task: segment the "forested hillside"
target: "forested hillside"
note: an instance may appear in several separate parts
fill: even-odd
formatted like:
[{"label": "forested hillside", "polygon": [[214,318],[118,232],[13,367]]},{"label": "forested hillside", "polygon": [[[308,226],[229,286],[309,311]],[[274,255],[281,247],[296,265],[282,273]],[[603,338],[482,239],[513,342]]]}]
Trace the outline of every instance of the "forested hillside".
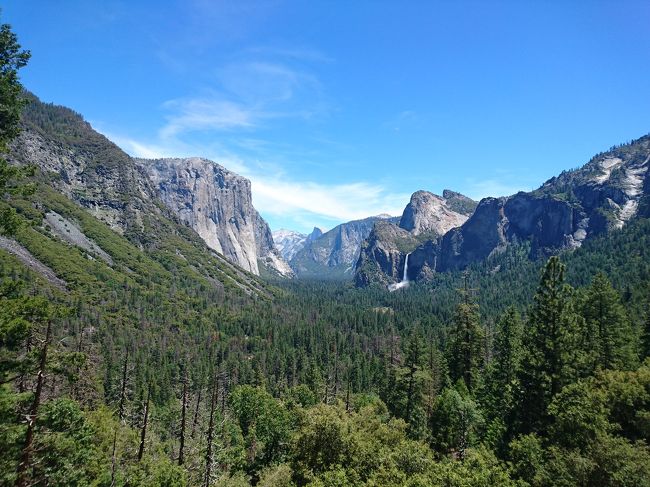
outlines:
[{"label": "forested hillside", "polygon": [[[0,179],[0,485],[189,486],[556,486],[650,486],[650,220],[639,216],[620,229],[590,239],[580,248],[546,260],[531,260],[528,244],[512,245],[504,252],[461,271],[437,273],[432,280],[391,294],[382,288],[355,289],[352,284],[312,281],[267,281],[241,270],[207,248],[195,232],[166,215],[137,222],[156,240],[147,242],[118,231],[57,190],[55,175],[0,161]],[[9,53],[0,72],[1,104],[11,116],[1,120],[0,147],[5,150],[19,127],[20,88],[15,74],[27,60],[7,26],[0,33]]]}]

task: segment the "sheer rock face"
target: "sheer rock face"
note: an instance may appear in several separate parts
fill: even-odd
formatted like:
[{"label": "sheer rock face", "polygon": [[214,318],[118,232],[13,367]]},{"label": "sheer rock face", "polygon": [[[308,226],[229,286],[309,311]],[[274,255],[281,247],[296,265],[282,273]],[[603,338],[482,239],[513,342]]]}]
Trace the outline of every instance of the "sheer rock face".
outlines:
[{"label": "sheer rock face", "polygon": [[427,233],[439,236],[444,234],[452,228],[462,225],[468,218],[467,214],[458,213],[449,207],[445,198],[426,191],[417,191],[412,195],[409,203],[406,207],[400,221],[399,226],[417,236],[418,235]]},{"label": "sheer rock face", "polygon": [[[30,118],[35,109],[43,107],[50,108],[35,99],[25,109],[21,133],[13,143],[9,159],[12,163],[33,165],[52,177],[52,184],[59,191],[86,209],[95,217],[103,221],[119,234],[141,235],[145,232],[142,220],[143,214],[162,214],[154,202],[155,193],[148,179],[132,162],[130,157],[105,137],[97,132],[77,114],[63,107],[51,107],[60,111],[65,119],[65,139],[57,132],[45,130]],[[142,245],[147,239],[133,238]]]},{"label": "sheer rock face", "polygon": [[291,266],[299,277],[338,279],[349,278],[354,275],[354,269],[360,254],[362,244],[369,235],[376,221],[388,221],[393,222],[397,219],[388,215],[380,215],[360,220],[351,221],[337,226],[322,235],[307,242],[303,248],[295,254],[291,261]]},{"label": "sheer rock face", "polygon": [[[650,178],[647,173],[650,162],[650,136],[644,136],[636,141],[613,148],[609,151],[596,156],[581,168],[565,172],[549,180],[535,191],[518,193],[509,197],[483,199],[465,222],[451,229],[452,224],[445,225],[449,211],[470,210],[471,206],[461,195],[446,191],[441,198],[426,192],[418,192],[414,194],[402,217],[400,226],[420,238],[428,238],[416,248],[410,251],[408,271],[410,279],[427,279],[434,272],[460,269],[502,251],[509,245],[520,242],[530,242],[531,258],[547,256],[561,250],[579,247],[586,238],[619,228],[636,215],[650,216]],[[382,282],[394,278],[392,266],[380,267],[385,276],[368,276],[367,256],[357,269],[366,273],[357,279],[357,285],[366,285],[371,282]],[[378,248],[377,242],[367,248]]]},{"label": "sheer rock face", "polygon": [[[411,233],[388,221],[378,221],[374,225],[369,237],[363,242],[358,261],[356,265],[355,282],[357,286],[366,286],[372,283],[378,283],[384,285],[401,281],[403,277],[406,254],[418,245],[418,239]],[[408,272],[408,278],[413,277]],[[409,269],[412,267],[409,262]]]},{"label": "sheer rock face", "polygon": [[89,211],[92,215],[108,224],[113,230],[126,236],[141,247],[155,247],[162,236],[160,221],[177,218],[192,227],[209,246],[246,270],[258,274],[260,262],[273,271],[286,276],[292,275],[291,269],[275,250],[269,227],[252,206],[250,182],[218,165],[204,159],[165,159],[150,161],[132,158],[107,138],[93,129],[81,116],[68,108],[42,103],[35,96],[27,94],[29,102],[23,111],[21,135],[13,142],[9,158],[13,164],[31,164],[36,166],[51,178],[56,189]]},{"label": "sheer rock face", "polygon": [[274,247],[272,235],[269,227],[252,205],[251,185],[249,180],[232,172],[213,162],[202,158],[136,160],[136,164],[145,172],[152,183],[160,199],[181,221],[185,222],[199,234],[207,245],[244,269],[255,274],[260,274],[259,262],[261,262],[282,275],[292,275],[291,269]]},{"label": "sheer rock face", "polygon": [[476,207],[476,202],[461,194],[445,189],[442,197],[426,191],[418,191],[413,194],[397,225],[386,222],[377,222],[368,238],[362,246],[356,269],[355,280],[358,286],[364,286],[371,283],[392,284],[399,282],[403,279],[406,254],[411,253],[407,270],[408,280],[429,276],[436,270],[437,254],[429,256],[427,252],[438,248],[437,239],[452,229],[463,224]]}]

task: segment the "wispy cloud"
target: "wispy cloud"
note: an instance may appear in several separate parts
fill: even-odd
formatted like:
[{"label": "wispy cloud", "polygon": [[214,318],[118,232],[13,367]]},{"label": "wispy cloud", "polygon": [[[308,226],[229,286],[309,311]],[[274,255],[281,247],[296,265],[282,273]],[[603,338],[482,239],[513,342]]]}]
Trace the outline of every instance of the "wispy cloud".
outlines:
[{"label": "wispy cloud", "polygon": [[204,146],[198,147],[175,140],[155,145],[114,134],[103,132],[112,140],[132,156],[148,158],[203,156],[251,180],[254,206],[266,215],[294,222],[304,228],[310,228],[316,222],[328,221],[334,224],[380,214],[400,215],[411,194],[393,192],[383,185],[364,181],[341,184],[330,184],[293,178],[274,163],[259,161],[252,163],[245,163],[240,157],[217,146],[208,147]]},{"label": "wispy cloud", "polygon": [[264,176],[252,175],[251,179],[255,205],[266,212],[279,216],[287,216],[297,213],[309,213],[338,222],[353,220],[384,213],[400,215],[410,195],[406,194],[391,193],[383,186],[366,182],[358,182],[347,184],[322,184],[311,181],[298,181],[279,177],[271,178]]},{"label": "wispy cloud", "polygon": [[169,100],[161,107],[167,112],[165,124],[158,133],[163,140],[188,132],[249,130],[258,127],[266,120],[286,118],[307,119],[327,111],[327,105],[323,99],[320,83],[314,75],[282,63],[263,60],[248,61],[232,63],[217,70],[215,80],[215,86],[208,89],[199,95]]},{"label": "wispy cloud", "polygon": [[164,107],[172,112],[167,118],[167,124],[159,131],[162,139],[173,137],[188,131],[223,130],[227,129],[252,127],[259,116],[251,107],[245,107],[231,101],[215,98],[182,99],[172,100],[165,103]]}]

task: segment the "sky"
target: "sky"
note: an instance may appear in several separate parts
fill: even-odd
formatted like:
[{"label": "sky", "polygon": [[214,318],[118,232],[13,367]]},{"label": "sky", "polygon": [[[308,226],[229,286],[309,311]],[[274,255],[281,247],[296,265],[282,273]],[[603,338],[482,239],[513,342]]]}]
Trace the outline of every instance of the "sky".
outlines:
[{"label": "sky", "polygon": [[412,192],[423,189],[439,194],[447,187],[477,199],[531,190],[559,172],[582,165],[598,152],[650,133],[650,2],[644,1],[380,1],[351,1],[85,0],[4,0],[0,20],[13,26],[21,44],[32,52],[32,60],[21,72],[22,83],[44,101],[71,107],[131,155],[141,157],[204,156],[252,180],[253,203],[274,230],[282,227],[308,233],[315,226],[327,229],[346,221],[384,213],[400,215]]}]

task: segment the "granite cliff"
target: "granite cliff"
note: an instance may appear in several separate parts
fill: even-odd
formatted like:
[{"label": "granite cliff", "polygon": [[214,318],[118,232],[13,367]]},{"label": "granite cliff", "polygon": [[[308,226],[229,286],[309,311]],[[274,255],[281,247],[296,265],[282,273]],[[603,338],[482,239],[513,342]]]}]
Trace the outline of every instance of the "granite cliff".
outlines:
[{"label": "granite cliff", "polygon": [[210,161],[198,158],[147,161],[132,158],[104,136],[95,131],[81,116],[68,108],[40,102],[34,95],[28,95],[29,102],[25,108],[22,120],[22,132],[12,145],[10,160],[16,164],[32,164],[38,168],[51,185],[118,233],[125,236],[142,248],[155,248],[165,236],[160,234],[160,221],[179,220],[194,229],[208,246],[245,270],[257,274],[266,269],[284,276],[292,275],[292,271],[274,247],[271,231],[267,224],[252,206],[250,181]]},{"label": "granite cliff", "polygon": [[410,258],[406,274],[404,272],[407,254],[411,254],[422,242],[432,242],[452,229],[464,223],[475,209],[477,203],[462,194],[445,189],[442,197],[421,189],[413,194],[399,221],[399,225],[386,222],[377,222],[368,238],[362,245],[360,255],[356,265],[355,282],[358,286],[365,286],[372,283],[393,284],[406,277],[410,280],[421,277],[420,272],[430,273],[431,264],[422,249]]},{"label": "granite cliff", "polygon": [[135,163],[148,177],[161,201],[182,221],[186,223],[200,235],[207,245],[244,269],[255,274],[260,274],[260,265],[264,265],[284,276],[292,275],[291,270],[274,246],[270,228],[253,206],[250,181],[209,160],[201,158],[169,158],[155,160],[135,159]]},{"label": "granite cliff", "polygon": [[[563,250],[579,247],[585,239],[620,228],[638,213],[647,216],[650,212],[648,167],[650,159],[650,136],[645,136],[632,142],[618,146],[596,156],[581,168],[565,172],[549,180],[535,191],[518,193],[508,197],[484,198],[465,222],[443,233],[423,241],[415,249],[403,249],[410,254],[408,273],[412,279],[425,279],[435,272],[460,269],[502,251],[509,245],[526,242],[530,243],[530,258],[544,257]],[[394,280],[396,275],[393,266],[379,264],[387,262],[385,258],[377,258],[375,250],[358,261],[356,272],[356,283],[360,286]],[[427,229],[435,228],[436,218],[424,218],[415,210],[407,206],[401,225],[415,234],[426,235]],[[435,215],[443,214],[438,199],[417,192],[408,205],[418,201],[421,208],[435,209]],[[372,249],[371,240],[365,248]],[[398,259],[393,251],[393,262]]]}]

